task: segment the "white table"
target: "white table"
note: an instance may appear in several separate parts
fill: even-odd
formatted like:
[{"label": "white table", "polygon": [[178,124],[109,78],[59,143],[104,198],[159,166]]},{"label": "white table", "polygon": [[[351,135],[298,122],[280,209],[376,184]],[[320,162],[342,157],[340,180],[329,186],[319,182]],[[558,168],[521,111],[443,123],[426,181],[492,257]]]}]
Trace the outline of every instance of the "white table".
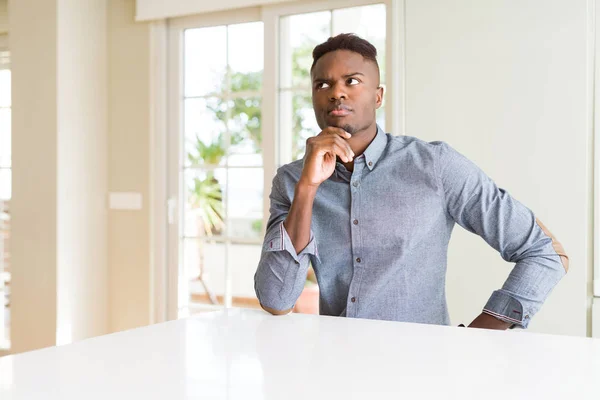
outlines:
[{"label": "white table", "polygon": [[424,399],[600,399],[600,340],[509,331],[505,332],[379,321],[313,316],[295,314],[276,318],[258,310],[232,309],[86,340],[65,346],[0,358],[0,400],[159,399],[353,399],[369,400],[381,398]]}]

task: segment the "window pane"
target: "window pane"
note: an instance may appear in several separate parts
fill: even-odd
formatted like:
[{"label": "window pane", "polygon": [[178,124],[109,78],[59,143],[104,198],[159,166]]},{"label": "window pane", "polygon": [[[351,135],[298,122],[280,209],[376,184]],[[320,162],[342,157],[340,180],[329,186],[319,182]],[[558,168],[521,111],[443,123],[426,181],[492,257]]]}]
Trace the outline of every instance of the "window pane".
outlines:
[{"label": "window pane", "polygon": [[386,130],[385,119],[385,107],[382,105],[376,112],[376,117],[377,123],[385,133]]},{"label": "window pane", "polygon": [[11,169],[0,169],[0,201],[5,200],[11,200]]},{"label": "window pane", "polygon": [[228,211],[230,233],[229,236],[239,238],[262,238],[263,201],[263,168],[250,168],[246,169],[238,168],[229,169],[228,177],[229,181]]},{"label": "window pane", "polygon": [[293,93],[290,91],[280,91],[280,127],[281,135],[286,135],[291,138],[292,158],[290,161],[299,159],[303,157],[305,150],[305,143],[308,138],[317,135],[321,130],[316,121],[312,104],[312,96],[309,92]]},{"label": "window pane", "polygon": [[0,70],[0,107],[10,107],[11,103],[11,74],[10,70]]},{"label": "window pane", "polygon": [[310,88],[310,68],[312,64],[312,51],[315,46],[325,41],[330,35],[330,25],[331,13],[328,11],[323,12],[295,15],[281,18],[280,23],[280,60],[280,87],[284,88],[295,87],[301,87]]},{"label": "window pane", "polygon": [[227,41],[227,32],[225,26],[195,29],[186,29],[184,35],[184,90],[185,96],[196,96],[205,95],[211,93],[218,93],[224,91],[226,73],[227,59],[226,49]]},{"label": "window pane", "polygon": [[188,165],[224,165],[227,148],[226,129],[226,122],[228,118],[227,103],[221,99],[215,98],[196,98],[184,100],[184,117],[185,121],[184,125],[185,135],[185,158],[184,163]]},{"label": "window pane", "polygon": [[238,24],[229,26],[228,37],[228,56],[230,73],[231,91],[235,92],[240,91],[260,91],[261,86],[264,57],[263,22],[254,22],[252,23]]},{"label": "window pane", "polygon": [[11,163],[11,111],[8,107],[4,109],[0,109],[0,167],[10,167]]},{"label": "window pane", "polygon": [[254,287],[254,276],[260,258],[262,245],[231,244],[229,248],[229,263],[231,271],[232,281],[233,306],[248,307],[254,306],[259,307],[258,301],[256,298]]},{"label": "window pane", "polygon": [[203,304],[224,305],[223,297],[225,290],[225,278],[226,246],[222,243],[216,243],[199,239],[184,239],[184,245],[183,254],[185,265],[185,271],[188,282],[190,301],[191,304]]},{"label": "window pane", "polygon": [[342,33],[354,33],[370,42],[376,47],[378,55],[378,61],[382,82],[385,82],[385,67],[386,25],[386,6],[383,4],[376,4],[367,6],[339,9],[333,11],[332,22],[333,36]]},{"label": "window pane", "polygon": [[231,117],[228,122],[231,144],[229,152],[228,166],[262,166],[261,142],[262,138],[261,133],[261,98],[257,97],[249,98],[237,98],[229,102]]},{"label": "window pane", "polygon": [[224,206],[226,198],[226,186],[227,170],[222,167],[213,171],[193,170],[189,169],[185,171],[185,208],[183,218],[183,228],[184,236],[189,237],[209,237],[215,235],[224,235],[225,231],[225,216],[226,211]]}]

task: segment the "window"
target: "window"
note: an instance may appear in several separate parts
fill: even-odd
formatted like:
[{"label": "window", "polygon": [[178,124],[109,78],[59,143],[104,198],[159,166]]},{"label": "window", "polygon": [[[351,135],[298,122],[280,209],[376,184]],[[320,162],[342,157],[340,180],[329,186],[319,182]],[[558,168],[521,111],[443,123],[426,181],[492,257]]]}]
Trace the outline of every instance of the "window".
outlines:
[{"label": "window", "polygon": [[195,312],[233,305],[258,306],[253,287],[253,265],[257,265],[260,255],[262,238],[264,174],[261,147],[261,91],[263,75],[263,23],[258,21],[244,23],[184,29],[182,33],[183,51],[181,101],[182,119],[179,162],[181,184],[179,188],[180,210],[179,245],[179,295],[178,316],[185,316]]},{"label": "window", "polygon": [[[310,69],[312,62],[312,51],[315,46],[340,33],[354,33],[374,44],[377,50],[382,82],[385,87],[386,13],[385,3],[285,16],[280,18],[279,100],[280,107],[279,122],[280,133],[287,144],[282,150],[282,164],[301,158],[304,154],[306,139],[319,133],[320,129],[317,124],[312,107],[312,97],[310,78]],[[383,104],[377,112],[377,122],[385,131],[385,108]]]},{"label": "window", "polygon": [[10,345],[9,335],[10,325],[9,300],[10,286],[10,255],[9,250],[10,228],[10,210],[9,206],[11,197],[11,73],[9,67],[9,51],[4,47],[0,46],[0,349],[8,349]]},{"label": "window", "polygon": [[[259,307],[254,290],[254,275],[260,256],[269,203],[270,184],[277,167],[303,156],[306,138],[319,133],[312,108],[309,71],[312,60],[312,48],[332,35],[344,32],[353,32],[373,43],[377,47],[382,84],[386,83],[386,56],[389,25],[386,16],[391,2],[370,0],[330,0],[310,3],[299,2],[173,19],[168,22],[168,149],[167,195],[169,203],[167,309],[168,318],[178,318],[198,312],[232,306]],[[386,111],[383,105],[377,112],[378,123],[385,129]]]}]

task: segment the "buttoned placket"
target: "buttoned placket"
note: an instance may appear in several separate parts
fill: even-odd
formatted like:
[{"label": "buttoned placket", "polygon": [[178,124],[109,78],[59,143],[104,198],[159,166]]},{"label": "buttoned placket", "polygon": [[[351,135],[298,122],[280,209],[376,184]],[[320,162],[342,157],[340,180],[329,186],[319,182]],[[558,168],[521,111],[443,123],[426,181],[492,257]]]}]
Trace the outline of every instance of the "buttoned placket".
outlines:
[{"label": "buttoned placket", "polygon": [[347,317],[355,317],[357,314],[357,308],[360,302],[359,294],[360,290],[360,284],[364,268],[364,261],[362,258],[362,247],[361,228],[362,224],[360,212],[361,208],[361,189],[363,176],[363,172],[365,167],[365,156],[361,154],[355,161],[353,170],[350,181],[350,197],[351,201],[350,218],[350,228],[353,273],[353,275],[350,283],[347,300]]}]

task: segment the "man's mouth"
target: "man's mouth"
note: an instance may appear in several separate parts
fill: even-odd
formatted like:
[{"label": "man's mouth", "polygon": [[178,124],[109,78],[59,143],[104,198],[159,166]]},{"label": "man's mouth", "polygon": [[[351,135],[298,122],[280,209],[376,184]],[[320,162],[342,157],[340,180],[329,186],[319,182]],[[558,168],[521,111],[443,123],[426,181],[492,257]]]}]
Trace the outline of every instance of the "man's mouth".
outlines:
[{"label": "man's mouth", "polygon": [[330,116],[337,117],[341,117],[349,115],[352,111],[350,107],[343,105],[339,105],[328,109],[328,115]]}]

